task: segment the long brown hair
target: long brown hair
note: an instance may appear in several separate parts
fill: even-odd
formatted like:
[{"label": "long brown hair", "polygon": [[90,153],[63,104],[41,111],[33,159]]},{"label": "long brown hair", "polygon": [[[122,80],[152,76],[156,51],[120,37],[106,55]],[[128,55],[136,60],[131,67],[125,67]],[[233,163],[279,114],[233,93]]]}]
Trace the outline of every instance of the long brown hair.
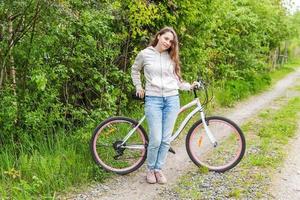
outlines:
[{"label": "long brown hair", "polygon": [[179,57],[179,53],[178,38],[176,33],[173,28],[169,27],[164,27],[164,28],[157,32],[155,35],[154,39],[150,42],[150,46],[156,47],[155,46],[157,45],[158,41],[158,36],[162,35],[167,32],[171,32],[173,34],[174,38],[173,42],[172,42],[171,46],[168,50],[168,52],[172,60],[174,61],[175,65],[175,73],[178,77],[180,81],[182,80],[181,75],[180,61]]}]

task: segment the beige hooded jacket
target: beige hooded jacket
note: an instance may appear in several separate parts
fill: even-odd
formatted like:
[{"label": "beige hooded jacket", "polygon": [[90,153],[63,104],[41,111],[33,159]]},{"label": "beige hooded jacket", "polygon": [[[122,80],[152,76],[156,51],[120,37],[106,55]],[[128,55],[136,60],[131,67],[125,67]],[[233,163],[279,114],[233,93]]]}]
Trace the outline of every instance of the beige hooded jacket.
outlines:
[{"label": "beige hooded jacket", "polygon": [[177,95],[178,93],[178,89],[183,90],[191,90],[191,85],[185,82],[181,82],[175,72],[174,62],[172,61],[170,56],[167,51],[161,52],[161,53],[151,46],[150,46],[145,49],[139,52],[132,67],[131,74],[132,79],[137,91],[143,89],[141,81],[140,73],[143,68],[146,81],[145,88],[145,94],[148,96],[159,96],[163,97]]}]

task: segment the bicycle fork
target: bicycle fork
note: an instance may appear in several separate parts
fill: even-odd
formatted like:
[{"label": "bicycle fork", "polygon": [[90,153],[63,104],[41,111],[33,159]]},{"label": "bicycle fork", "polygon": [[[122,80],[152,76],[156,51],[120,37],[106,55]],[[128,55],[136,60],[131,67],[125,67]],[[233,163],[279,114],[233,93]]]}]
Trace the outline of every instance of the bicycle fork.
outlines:
[{"label": "bicycle fork", "polygon": [[198,105],[200,108],[200,115],[202,122],[204,126],[205,131],[210,141],[215,148],[218,144],[217,141],[212,133],[209,128],[206,122],[204,112],[202,111],[202,107],[199,103]]}]

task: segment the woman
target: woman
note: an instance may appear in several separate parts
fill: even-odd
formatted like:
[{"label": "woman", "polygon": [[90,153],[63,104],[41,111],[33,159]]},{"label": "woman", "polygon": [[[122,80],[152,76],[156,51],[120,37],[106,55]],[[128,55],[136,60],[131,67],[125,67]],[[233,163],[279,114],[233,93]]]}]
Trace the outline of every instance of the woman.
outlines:
[{"label": "woman", "polygon": [[[156,34],[154,39],[147,48],[139,52],[132,67],[131,77],[136,88],[136,95],[143,99],[145,94],[145,113],[149,129],[149,141],[147,155],[147,163],[148,171],[146,177],[147,183],[158,183],[163,184],[167,182],[167,180],[161,170],[165,162],[168,151],[170,147],[170,139],[180,107],[178,92],[178,89],[185,90],[191,90],[195,85],[195,83],[191,84],[182,81],[179,60],[178,38],[174,30],[169,27],[165,27]],[[145,90],[143,89],[140,76],[140,72],[143,68],[146,81]]]}]

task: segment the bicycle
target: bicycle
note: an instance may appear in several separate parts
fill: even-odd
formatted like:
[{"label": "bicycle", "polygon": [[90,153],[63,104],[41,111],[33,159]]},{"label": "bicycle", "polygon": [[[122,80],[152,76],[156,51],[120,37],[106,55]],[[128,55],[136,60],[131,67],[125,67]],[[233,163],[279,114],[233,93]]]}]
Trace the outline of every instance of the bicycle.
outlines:
[{"label": "bicycle", "polygon": [[[201,166],[206,168],[210,171],[220,172],[224,172],[234,167],[240,162],[244,155],[246,146],[245,136],[239,126],[229,119],[219,116],[205,117],[204,110],[197,95],[196,90],[201,89],[205,89],[205,106],[208,102],[207,88],[203,81],[198,81],[198,86],[193,90],[194,94],[194,100],[180,108],[179,114],[196,105],[196,108],[187,115],[171,138],[171,142],[176,139],[193,116],[200,112],[200,119],[194,123],[187,133],[185,144],[187,152],[190,158],[197,166]],[[127,117],[118,116],[108,118],[98,125],[95,130],[91,139],[90,146],[93,158],[97,164],[101,166],[104,170],[124,175],[133,172],[142,166],[146,159],[148,139],[147,133],[141,124],[145,119],[145,115],[137,121]],[[170,148],[170,152],[175,153],[174,149]]]}]

